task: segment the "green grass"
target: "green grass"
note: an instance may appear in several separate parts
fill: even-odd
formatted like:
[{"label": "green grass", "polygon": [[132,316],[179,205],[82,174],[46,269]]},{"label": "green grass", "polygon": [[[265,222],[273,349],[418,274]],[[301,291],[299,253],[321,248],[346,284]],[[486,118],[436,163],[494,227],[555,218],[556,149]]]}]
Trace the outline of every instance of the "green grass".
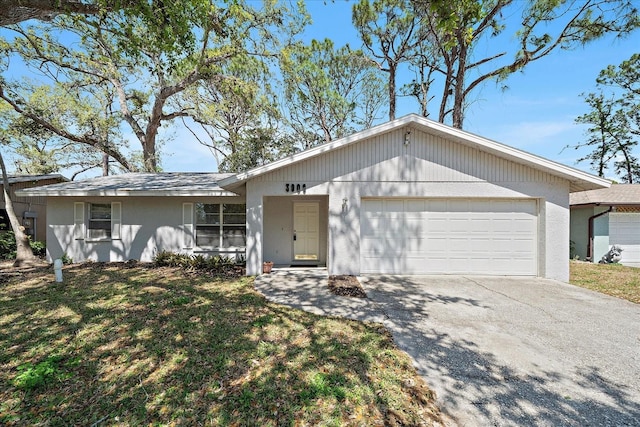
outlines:
[{"label": "green grass", "polygon": [[571,261],[570,266],[570,283],[582,287],[640,304],[640,268],[628,267],[617,264],[597,264],[585,262]]},{"label": "green grass", "polygon": [[317,316],[268,302],[254,291],[251,278],[218,279],[173,268],[152,269],[141,266],[130,268],[112,265],[93,264],[65,266],[63,284],[55,283],[52,271],[40,270],[9,278],[0,289],[0,425],[97,425],[101,426],[170,425],[420,425],[431,425],[440,419],[430,390],[416,373],[408,356],[395,347],[387,331],[380,325]]}]

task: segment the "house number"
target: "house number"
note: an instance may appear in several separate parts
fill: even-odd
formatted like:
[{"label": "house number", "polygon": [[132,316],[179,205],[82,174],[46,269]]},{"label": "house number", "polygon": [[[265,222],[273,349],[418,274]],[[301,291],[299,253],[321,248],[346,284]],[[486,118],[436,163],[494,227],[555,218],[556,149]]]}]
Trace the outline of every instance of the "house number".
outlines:
[{"label": "house number", "polygon": [[296,184],[292,183],[289,183],[285,184],[285,191],[288,192],[296,192],[305,191],[306,189],[306,184],[302,184],[298,183]]}]

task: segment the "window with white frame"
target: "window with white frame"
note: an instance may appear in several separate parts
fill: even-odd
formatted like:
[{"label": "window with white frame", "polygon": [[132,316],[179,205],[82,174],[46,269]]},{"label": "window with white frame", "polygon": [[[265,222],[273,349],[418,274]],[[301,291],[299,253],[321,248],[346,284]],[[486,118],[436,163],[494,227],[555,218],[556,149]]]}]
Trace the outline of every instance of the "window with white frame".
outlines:
[{"label": "window with white frame", "polygon": [[93,240],[106,240],[111,239],[111,219],[111,203],[91,203],[89,206],[89,214],[87,227],[88,235],[88,239]]},{"label": "window with white frame", "polygon": [[195,203],[196,237],[196,246],[201,248],[220,249],[246,247],[246,204],[215,204]]},{"label": "window with white frame", "polygon": [[74,202],[74,237],[77,241],[86,239],[90,241],[115,240],[120,239],[121,219],[121,202],[101,203],[96,203]]}]

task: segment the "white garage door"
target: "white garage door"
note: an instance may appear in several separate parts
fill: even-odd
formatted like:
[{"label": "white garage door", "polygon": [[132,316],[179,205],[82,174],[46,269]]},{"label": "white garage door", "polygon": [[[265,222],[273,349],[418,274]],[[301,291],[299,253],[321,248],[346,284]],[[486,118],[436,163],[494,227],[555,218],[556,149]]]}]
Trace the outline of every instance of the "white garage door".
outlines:
[{"label": "white garage door", "polygon": [[619,245],[623,250],[622,254],[621,264],[631,266],[640,267],[640,213],[611,213],[609,220],[609,242],[610,246],[614,244]]},{"label": "white garage door", "polygon": [[533,200],[440,199],[363,199],[361,214],[361,273],[415,274],[446,274],[537,275],[537,202]]}]

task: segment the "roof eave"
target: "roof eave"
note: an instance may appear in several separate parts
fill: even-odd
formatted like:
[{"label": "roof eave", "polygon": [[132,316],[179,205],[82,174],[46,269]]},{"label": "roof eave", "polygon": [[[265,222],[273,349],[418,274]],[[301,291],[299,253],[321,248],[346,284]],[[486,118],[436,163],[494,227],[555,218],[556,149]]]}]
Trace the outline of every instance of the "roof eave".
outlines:
[{"label": "roof eave", "polygon": [[238,194],[230,191],[222,190],[210,191],[155,191],[151,190],[143,191],[107,190],[84,191],[74,190],[48,191],[29,192],[28,189],[16,191],[16,195],[20,197],[231,197],[238,196]]}]

